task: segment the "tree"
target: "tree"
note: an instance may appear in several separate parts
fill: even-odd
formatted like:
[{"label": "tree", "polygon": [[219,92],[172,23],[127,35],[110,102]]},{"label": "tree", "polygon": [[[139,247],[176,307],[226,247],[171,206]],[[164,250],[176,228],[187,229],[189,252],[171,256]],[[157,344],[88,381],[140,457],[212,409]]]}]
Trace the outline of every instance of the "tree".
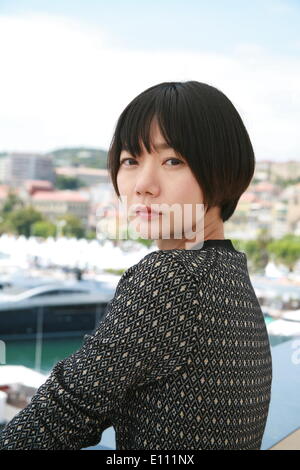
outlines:
[{"label": "tree", "polygon": [[35,210],[32,206],[25,207],[27,208],[18,209],[14,211],[8,215],[6,220],[13,228],[19,235],[23,235],[27,237],[31,236],[31,227],[35,222],[43,220],[43,215],[39,212]]},{"label": "tree", "polygon": [[94,230],[87,230],[86,235],[86,239],[88,240],[92,240],[97,238],[96,233],[96,231]]},{"label": "tree", "polygon": [[81,220],[72,214],[66,214],[63,216],[59,217],[59,220],[65,220],[66,224],[62,227],[62,231],[63,235],[73,237],[73,236],[77,238],[84,238],[85,234],[85,229],[83,225],[82,224]]},{"label": "tree", "polygon": [[24,203],[20,197],[12,190],[10,188],[10,190],[5,200],[1,210],[1,214],[4,219],[14,210],[18,208],[24,208]]},{"label": "tree", "polygon": [[69,189],[77,189],[82,186],[86,186],[86,185],[83,181],[76,177],[69,177],[62,175],[58,175],[56,176],[55,187],[62,190]]},{"label": "tree", "polygon": [[55,237],[56,233],[56,225],[50,221],[46,220],[41,220],[43,221],[38,221],[33,224],[31,234],[38,237],[44,238],[51,237]]},{"label": "tree", "polygon": [[269,244],[268,248],[273,257],[275,262],[280,263],[284,265],[288,268],[290,272],[294,270],[295,265],[300,258],[300,237],[291,234],[287,234],[281,240],[276,240]]},{"label": "tree", "polygon": [[141,244],[148,248],[153,247],[151,246],[156,246],[156,244],[155,240],[149,239],[145,239],[140,237],[136,239],[136,242]]},{"label": "tree", "polygon": [[15,228],[10,222],[10,221],[0,216],[0,235],[10,233],[10,234],[14,234],[18,232],[16,230]]},{"label": "tree", "polygon": [[267,229],[262,229],[258,232],[256,240],[251,240],[240,242],[241,249],[245,251],[249,260],[252,271],[264,274],[265,269],[269,261],[269,245],[272,240]]}]

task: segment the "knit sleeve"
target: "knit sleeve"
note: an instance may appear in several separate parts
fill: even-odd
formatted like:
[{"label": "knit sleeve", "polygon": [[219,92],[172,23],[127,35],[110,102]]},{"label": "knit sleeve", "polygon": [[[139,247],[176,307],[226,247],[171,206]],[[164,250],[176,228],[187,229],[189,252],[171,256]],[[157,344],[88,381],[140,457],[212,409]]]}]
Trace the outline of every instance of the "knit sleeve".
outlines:
[{"label": "knit sleeve", "polygon": [[187,364],[196,338],[197,321],[195,317],[196,289],[197,285],[192,273],[168,250],[159,250],[146,255],[141,261],[127,270],[120,279],[113,299],[109,304],[104,320],[99,323],[93,334],[85,336],[82,347],[77,351],[54,366],[49,377],[32,398],[30,403],[9,422],[0,435],[0,449],[31,449],[76,450],[96,444],[101,440],[102,431],[113,424],[113,413],[117,405],[123,400],[130,388],[139,386],[179,370]]}]

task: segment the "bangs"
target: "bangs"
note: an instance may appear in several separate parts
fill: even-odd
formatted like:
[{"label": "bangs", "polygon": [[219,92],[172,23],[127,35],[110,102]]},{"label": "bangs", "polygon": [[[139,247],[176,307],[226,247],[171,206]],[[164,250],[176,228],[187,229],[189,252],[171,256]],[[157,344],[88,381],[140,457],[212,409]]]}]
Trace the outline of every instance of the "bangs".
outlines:
[{"label": "bangs", "polygon": [[123,149],[136,158],[142,155],[144,148],[149,153],[156,152],[155,143],[152,139],[152,127],[155,122],[164,140],[177,155],[184,159],[198,182],[203,194],[203,202],[207,207],[220,206],[222,219],[224,222],[233,214],[240,197],[249,185],[254,174],[255,162],[255,157],[251,141],[242,119],[234,105],[225,94],[218,89],[208,84],[195,81],[186,82],[164,82],[147,89],[134,98],[125,108],[119,117],[116,126],[108,152],[107,168],[117,196],[120,197],[117,181],[118,174],[120,167],[120,155]]},{"label": "bangs", "polygon": [[[178,92],[176,88],[172,83],[168,83],[165,88],[156,89],[156,87],[151,87],[146,93],[142,93],[139,97],[131,102],[123,112],[119,129],[115,134],[115,144],[121,151],[125,150],[135,157],[139,156],[143,153],[142,143],[148,153],[157,150],[151,137],[151,129],[152,123],[156,122],[163,137],[167,144],[178,154],[182,156],[183,149],[181,144],[183,139],[180,129],[183,129],[182,122],[179,122],[178,103]],[[185,118],[181,115],[181,121]]]}]

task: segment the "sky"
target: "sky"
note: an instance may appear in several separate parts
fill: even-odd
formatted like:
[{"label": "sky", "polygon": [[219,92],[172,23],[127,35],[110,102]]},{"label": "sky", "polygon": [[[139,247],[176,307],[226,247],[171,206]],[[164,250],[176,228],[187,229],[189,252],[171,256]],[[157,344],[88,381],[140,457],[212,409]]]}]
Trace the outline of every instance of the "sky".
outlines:
[{"label": "sky", "polygon": [[184,0],[154,0],[148,1],[122,0],[37,0],[0,0],[0,152],[12,151],[47,152],[64,147],[88,147],[108,149],[118,117],[129,102],[148,87],[166,81],[180,81],[195,80],[207,83],[223,91],[237,108],[249,133],[257,160],[273,160],[277,161],[300,160],[299,122],[300,116],[300,0],[253,0],[249,2],[237,0]]}]

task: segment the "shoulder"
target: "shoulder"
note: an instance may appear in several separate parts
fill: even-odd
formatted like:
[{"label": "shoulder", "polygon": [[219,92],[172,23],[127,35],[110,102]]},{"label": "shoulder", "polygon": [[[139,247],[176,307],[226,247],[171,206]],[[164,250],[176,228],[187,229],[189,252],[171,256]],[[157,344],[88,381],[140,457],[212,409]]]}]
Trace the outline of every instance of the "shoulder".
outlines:
[{"label": "shoulder", "polygon": [[142,280],[146,278],[149,279],[159,279],[171,277],[177,275],[186,276],[188,279],[193,278],[199,278],[206,275],[213,264],[215,260],[215,254],[214,250],[175,250],[157,250],[147,254],[138,262],[125,271],[121,279],[131,281],[135,278]]}]

